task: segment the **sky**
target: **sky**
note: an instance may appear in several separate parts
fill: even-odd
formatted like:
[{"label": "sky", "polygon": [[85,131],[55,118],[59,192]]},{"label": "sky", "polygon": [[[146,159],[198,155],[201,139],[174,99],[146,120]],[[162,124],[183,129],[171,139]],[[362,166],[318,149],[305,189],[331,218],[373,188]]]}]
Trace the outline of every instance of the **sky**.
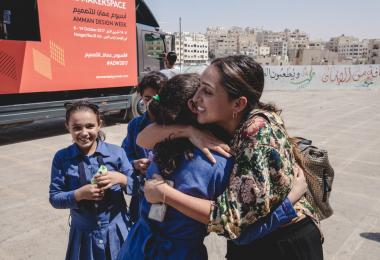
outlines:
[{"label": "sky", "polygon": [[144,0],[148,5],[160,24],[163,30],[170,32],[175,32],[179,31],[179,17],[181,17],[182,23],[182,31],[191,32],[206,32],[207,26],[222,26],[228,28],[232,26],[249,27],[256,27],[274,31],[282,31],[286,28],[291,30],[298,29],[307,33],[312,40],[328,40],[332,37],[339,36],[342,34],[358,37],[359,39],[380,38],[380,0],[317,0],[313,1],[307,0],[263,0],[259,1],[255,0]]}]

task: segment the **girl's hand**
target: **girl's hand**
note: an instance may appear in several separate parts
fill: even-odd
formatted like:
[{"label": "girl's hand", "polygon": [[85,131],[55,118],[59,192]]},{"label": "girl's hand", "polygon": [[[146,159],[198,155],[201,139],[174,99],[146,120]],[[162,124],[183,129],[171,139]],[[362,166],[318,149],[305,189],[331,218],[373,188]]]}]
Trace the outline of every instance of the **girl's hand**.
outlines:
[{"label": "girl's hand", "polygon": [[134,168],[140,172],[140,173],[145,175],[148,167],[149,167],[150,164],[150,160],[147,158],[143,158],[139,159],[133,161]]},{"label": "girl's hand", "polygon": [[123,186],[125,186],[127,183],[127,178],[125,175],[118,172],[112,172],[108,171],[107,173],[103,174],[99,174],[95,175],[95,179],[99,188],[102,190],[100,191],[104,191],[110,188],[114,185],[119,184]]},{"label": "girl's hand", "polygon": [[100,188],[97,187],[97,185],[91,184],[87,184],[75,190],[74,195],[77,202],[81,201],[82,200],[93,200],[98,201],[102,199],[103,199],[104,193],[105,192],[102,192]]},{"label": "girl's hand", "polygon": [[302,168],[297,164],[293,167],[294,175],[294,181],[293,186],[288,196],[289,201],[294,205],[307,191],[308,187]]},{"label": "girl's hand", "polygon": [[164,185],[167,185],[161,176],[157,174],[154,174],[152,179],[145,181],[144,189],[144,193],[145,197],[148,202],[153,204],[156,203],[160,203],[164,201],[164,195],[162,189]]},{"label": "girl's hand", "polygon": [[202,151],[205,155],[212,163],[216,163],[215,159],[212,155],[210,151],[211,150],[212,150],[228,158],[231,157],[231,151],[229,146],[220,140],[215,137],[212,133],[207,131],[203,131],[193,127],[189,127],[188,130],[188,137],[191,143]]}]

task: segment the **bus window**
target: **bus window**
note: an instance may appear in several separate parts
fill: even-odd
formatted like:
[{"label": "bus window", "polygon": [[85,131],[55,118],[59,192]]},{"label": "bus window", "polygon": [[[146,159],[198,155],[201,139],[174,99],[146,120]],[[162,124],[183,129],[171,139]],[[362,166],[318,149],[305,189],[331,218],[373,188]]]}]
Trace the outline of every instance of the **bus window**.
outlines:
[{"label": "bus window", "polygon": [[38,14],[38,8],[36,0],[0,0],[0,39],[10,40],[33,41],[40,41],[40,34]]},{"label": "bus window", "polygon": [[146,32],[144,35],[144,66],[143,70],[146,72],[151,71],[157,71],[161,69],[162,69],[163,63],[163,59],[165,51],[165,47],[164,40],[159,33]]}]

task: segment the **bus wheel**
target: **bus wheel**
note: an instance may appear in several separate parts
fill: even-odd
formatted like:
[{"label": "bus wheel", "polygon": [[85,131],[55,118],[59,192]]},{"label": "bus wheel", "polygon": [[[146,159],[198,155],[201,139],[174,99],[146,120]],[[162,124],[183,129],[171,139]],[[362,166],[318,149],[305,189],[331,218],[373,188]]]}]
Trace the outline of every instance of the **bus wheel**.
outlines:
[{"label": "bus wheel", "polygon": [[146,109],[141,96],[136,92],[132,94],[132,98],[131,107],[129,111],[129,115],[130,119],[142,115],[144,112],[145,114]]}]

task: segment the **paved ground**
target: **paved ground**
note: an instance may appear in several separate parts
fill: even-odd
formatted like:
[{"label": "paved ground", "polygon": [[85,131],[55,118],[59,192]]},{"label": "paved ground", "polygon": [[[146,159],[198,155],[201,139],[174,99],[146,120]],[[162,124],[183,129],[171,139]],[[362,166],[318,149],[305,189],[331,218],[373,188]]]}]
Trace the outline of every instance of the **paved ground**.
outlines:
[{"label": "paved ground", "polygon": [[[309,137],[319,146],[328,149],[330,158],[336,172],[331,201],[336,214],[321,223],[325,236],[324,251],[326,260],[371,259],[380,259],[380,149],[380,137],[379,133],[380,123],[380,89],[355,90],[303,91],[282,91],[268,92],[263,99],[274,101],[284,109],[283,116],[291,134]],[[50,123],[42,122],[12,129],[0,129],[0,164],[2,168],[0,187],[0,259],[64,259],[68,235],[68,210],[55,210],[48,204],[48,190],[51,159],[56,150],[71,143],[71,138],[66,134],[61,119]],[[225,248],[224,240],[211,235],[207,240],[210,259],[223,259]],[[110,124],[105,129],[108,142],[120,143],[126,132],[127,124]]]}]

